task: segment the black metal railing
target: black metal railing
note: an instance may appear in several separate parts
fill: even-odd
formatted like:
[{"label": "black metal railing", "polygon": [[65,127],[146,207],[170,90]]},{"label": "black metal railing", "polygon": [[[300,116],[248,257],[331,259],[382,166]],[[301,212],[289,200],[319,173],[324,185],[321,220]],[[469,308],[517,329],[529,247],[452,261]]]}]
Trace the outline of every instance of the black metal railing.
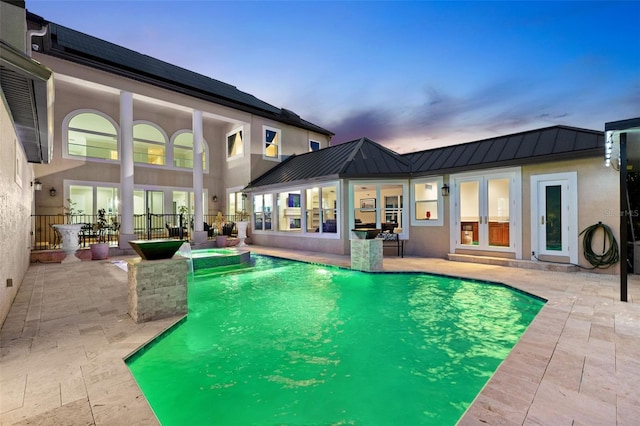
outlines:
[{"label": "black metal railing", "polygon": [[[60,248],[61,242],[60,232],[51,225],[58,224],[83,224],[79,236],[79,242],[82,247],[97,241],[99,233],[94,226],[97,221],[97,215],[32,215],[32,244],[33,250],[47,250]],[[133,219],[135,238],[146,240],[172,238],[188,239],[193,230],[193,215],[185,214],[148,214],[136,214]],[[228,236],[235,236],[237,233],[235,224],[242,219],[240,215],[223,215],[224,226],[218,226],[217,215],[203,215],[204,229],[208,234],[208,238],[212,239],[221,233]],[[119,240],[121,215],[106,215],[108,227],[102,231],[102,239],[112,245],[117,245]]]}]

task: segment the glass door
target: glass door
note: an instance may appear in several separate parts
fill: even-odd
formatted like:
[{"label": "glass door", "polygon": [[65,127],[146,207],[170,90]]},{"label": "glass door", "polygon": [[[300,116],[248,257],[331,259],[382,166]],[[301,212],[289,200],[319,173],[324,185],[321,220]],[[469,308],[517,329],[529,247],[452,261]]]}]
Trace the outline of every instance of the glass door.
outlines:
[{"label": "glass door", "polygon": [[460,244],[467,246],[478,246],[480,242],[481,209],[480,204],[480,191],[481,189],[480,180],[473,180],[460,182],[459,187],[459,220]]},{"label": "glass door", "polygon": [[458,233],[457,240],[459,246],[486,249],[509,247],[511,243],[510,188],[510,178],[502,176],[494,177],[472,177],[458,180],[457,202],[458,206]]},{"label": "glass door", "polygon": [[538,232],[539,238],[539,250],[541,254],[563,254],[563,244],[567,237],[563,223],[567,223],[562,207],[564,198],[561,182],[548,182],[539,182],[538,194],[539,198],[539,216]]},{"label": "glass door", "polygon": [[164,191],[142,190],[134,190],[134,233],[146,235],[148,239],[153,234],[162,234],[166,226],[163,219],[164,207]]},{"label": "glass door", "polygon": [[489,179],[486,181],[487,191],[487,214],[485,218],[488,234],[488,245],[492,247],[509,247],[510,243],[510,224],[509,203],[510,197],[509,182],[509,178],[499,178],[495,179]]}]

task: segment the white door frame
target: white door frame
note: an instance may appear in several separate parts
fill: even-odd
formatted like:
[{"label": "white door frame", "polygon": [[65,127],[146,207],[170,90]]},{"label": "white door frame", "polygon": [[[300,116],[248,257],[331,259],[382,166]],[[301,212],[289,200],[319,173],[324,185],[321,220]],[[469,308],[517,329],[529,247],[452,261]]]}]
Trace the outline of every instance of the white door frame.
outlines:
[{"label": "white door frame", "polygon": [[[572,172],[547,174],[535,175],[531,176],[531,251],[536,254],[569,257],[569,263],[578,264],[578,202],[577,179],[577,172]],[[542,229],[540,225],[542,216],[541,209],[544,207],[540,201],[540,184],[562,184],[562,195],[563,225],[562,235],[566,237],[566,241],[563,240],[563,247],[561,251],[557,252],[551,252],[540,249],[541,242],[540,233]],[[536,260],[532,252],[531,260]]]},{"label": "white door frame", "polygon": [[[513,168],[495,169],[470,172],[457,174],[450,177],[452,199],[450,205],[450,251],[455,254],[456,249],[489,251],[515,253],[515,259],[522,259],[522,200],[521,167],[511,167]],[[475,247],[461,244],[460,229],[460,188],[459,183],[473,179],[478,179],[484,181],[497,178],[509,178],[510,235],[509,247],[492,246],[488,247]],[[480,199],[481,207],[484,201]]]}]

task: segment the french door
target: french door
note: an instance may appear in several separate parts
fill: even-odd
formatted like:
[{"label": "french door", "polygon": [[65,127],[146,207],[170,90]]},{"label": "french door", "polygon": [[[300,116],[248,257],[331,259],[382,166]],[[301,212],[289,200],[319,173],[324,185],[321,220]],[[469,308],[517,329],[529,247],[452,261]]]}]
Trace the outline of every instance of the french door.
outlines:
[{"label": "french door", "polygon": [[455,187],[455,222],[453,227],[455,234],[456,247],[482,250],[515,251],[516,219],[519,209],[518,200],[516,195],[519,191],[519,174],[515,172],[506,172],[481,175],[467,175],[454,177]]}]

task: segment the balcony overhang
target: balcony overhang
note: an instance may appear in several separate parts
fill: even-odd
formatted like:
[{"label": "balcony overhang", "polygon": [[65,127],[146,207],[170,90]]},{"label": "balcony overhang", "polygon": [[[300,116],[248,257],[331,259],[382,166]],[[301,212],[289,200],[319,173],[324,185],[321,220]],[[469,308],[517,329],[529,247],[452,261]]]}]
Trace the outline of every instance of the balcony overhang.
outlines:
[{"label": "balcony overhang", "polygon": [[33,163],[51,163],[53,149],[53,102],[54,98],[53,71],[34,60],[0,39],[0,85],[19,140],[26,154],[27,161]]}]

